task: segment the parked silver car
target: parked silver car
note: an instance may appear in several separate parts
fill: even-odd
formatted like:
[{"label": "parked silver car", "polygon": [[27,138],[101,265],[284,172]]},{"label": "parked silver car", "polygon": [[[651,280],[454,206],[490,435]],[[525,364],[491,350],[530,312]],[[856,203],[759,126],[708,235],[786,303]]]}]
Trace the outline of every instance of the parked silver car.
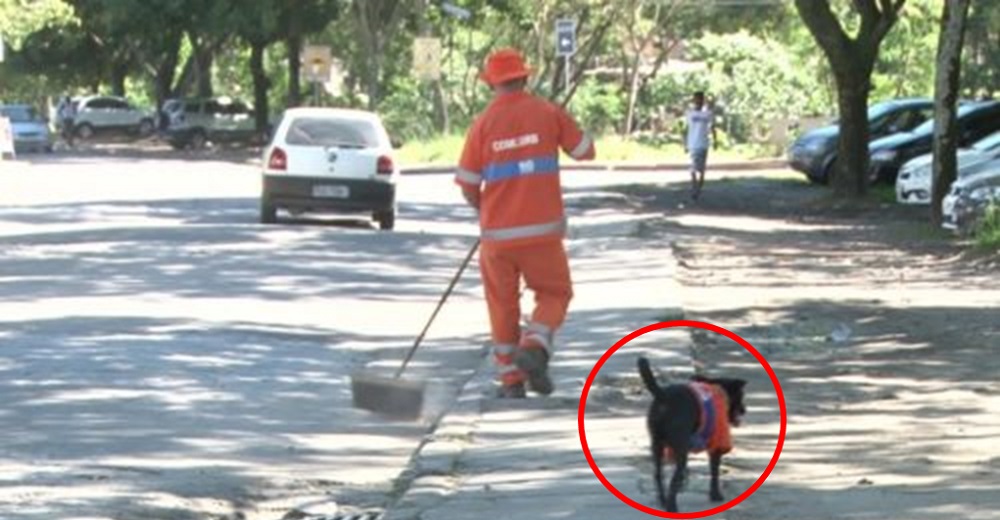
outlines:
[{"label": "parked silver car", "polygon": [[0,117],[4,117],[10,120],[13,132],[14,145],[16,153],[22,153],[30,151],[37,152],[51,152],[53,148],[52,136],[48,126],[48,122],[38,112],[33,106],[17,104],[0,105]]},{"label": "parked silver car", "polygon": [[[901,170],[896,183],[897,201],[904,204],[929,204],[931,200],[932,168],[933,154],[925,154],[906,163]],[[991,161],[1000,157],[1000,130],[974,143],[971,147],[958,150],[958,178],[981,173],[982,167]]]},{"label": "parked silver car", "polygon": [[171,100],[164,105],[164,113],[169,119],[166,134],[167,139],[175,149],[190,147],[196,149],[204,148],[208,143],[238,142],[249,143],[258,138],[253,109],[241,100],[226,97],[184,100]]},{"label": "parked silver car", "polygon": [[134,135],[144,137],[152,134],[155,129],[155,119],[153,114],[135,107],[123,98],[108,96],[91,96],[76,100],[76,113],[73,130],[79,139],[89,139],[98,134],[111,133]]},{"label": "parked silver car", "polygon": [[942,203],[943,219],[943,227],[956,231],[961,234],[968,235],[974,232],[977,225],[991,205],[1000,205],[1000,158],[989,162],[983,169],[981,173],[960,179],[953,184],[950,191]]}]

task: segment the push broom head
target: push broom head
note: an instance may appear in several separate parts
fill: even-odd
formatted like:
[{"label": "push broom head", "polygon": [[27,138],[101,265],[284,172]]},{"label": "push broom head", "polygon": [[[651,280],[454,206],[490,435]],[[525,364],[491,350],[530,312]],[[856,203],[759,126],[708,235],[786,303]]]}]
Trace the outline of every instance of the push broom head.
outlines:
[{"label": "push broom head", "polygon": [[422,413],[426,383],[422,381],[415,381],[383,376],[365,372],[352,374],[351,381],[354,407],[367,410],[401,419],[414,420],[418,419]]}]

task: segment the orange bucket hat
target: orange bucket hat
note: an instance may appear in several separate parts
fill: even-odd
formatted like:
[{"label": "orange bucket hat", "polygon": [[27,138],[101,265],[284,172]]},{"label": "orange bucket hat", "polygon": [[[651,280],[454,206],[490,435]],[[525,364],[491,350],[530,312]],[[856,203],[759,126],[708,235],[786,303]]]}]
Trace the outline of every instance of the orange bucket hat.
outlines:
[{"label": "orange bucket hat", "polygon": [[501,84],[505,82],[529,76],[532,71],[526,64],[522,55],[519,51],[509,48],[500,50],[493,52],[486,60],[484,69],[479,78],[490,85],[494,85]]}]

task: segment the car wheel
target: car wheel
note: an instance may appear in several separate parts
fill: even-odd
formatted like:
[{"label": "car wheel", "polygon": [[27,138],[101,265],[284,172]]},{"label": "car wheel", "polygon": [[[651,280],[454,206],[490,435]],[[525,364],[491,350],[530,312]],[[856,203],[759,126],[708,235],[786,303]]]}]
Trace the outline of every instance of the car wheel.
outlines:
[{"label": "car wheel", "polygon": [[84,123],[77,126],[75,130],[76,137],[82,140],[86,140],[90,139],[95,135],[95,131],[94,127],[88,123]]},{"label": "car wheel", "polygon": [[200,150],[206,147],[207,141],[207,137],[203,131],[199,130],[193,133],[190,140],[191,147],[196,150]]},{"label": "car wheel", "polygon": [[147,137],[153,134],[155,128],[154,121],[147,119],[143,119],[145,120],[140,121],[138,128],[138,133],[140,137]]},{"label": "car wheel", "polygon": [[836,158],[831,159],[822,173],[822,177],[814,179],[810,178],[811,181],[817,184],[823,185],[827,185],[831,184],[839,168],[839,162]]},{"label": "car wheel", "polygon": [[273,224],[277,223],[277,208],[264,197],[262,197],[260,204],[260,223],[265,224]]},{"label": "car wheel", "polygon": [[866,176],[867,181],[869,186],[874,186],[878,184],[883,180],[879,169],[870,168]]},{"label": "car wheel", "polygon": [[374,214],[374,218],[378,223],[381,230],[390,231],[394,229],[396,216],[396,209],[382,212],[377,212]]}]

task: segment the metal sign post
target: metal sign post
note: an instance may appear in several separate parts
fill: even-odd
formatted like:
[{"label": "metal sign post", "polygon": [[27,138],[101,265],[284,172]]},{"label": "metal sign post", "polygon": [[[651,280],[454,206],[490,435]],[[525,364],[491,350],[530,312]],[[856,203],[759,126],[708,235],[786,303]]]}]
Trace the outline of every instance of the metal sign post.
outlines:
[{"label": "metal sign post", "polygon": [[570,87],[571,67],[571,58],[577,51],[577,22],[575,19],[564,18],[556,20],[555,26],[556,38],[556,54],[564,59],[564,88],[567,93]]}]

